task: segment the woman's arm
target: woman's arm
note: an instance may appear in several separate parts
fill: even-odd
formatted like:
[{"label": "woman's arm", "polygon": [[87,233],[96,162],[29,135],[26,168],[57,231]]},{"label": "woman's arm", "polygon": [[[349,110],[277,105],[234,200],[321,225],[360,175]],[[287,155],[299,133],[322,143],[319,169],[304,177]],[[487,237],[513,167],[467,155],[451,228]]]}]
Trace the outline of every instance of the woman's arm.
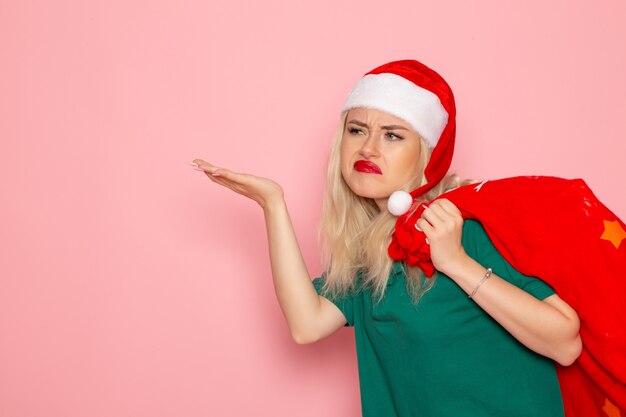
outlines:
[{"label": "woman's arm", "polygon": [[[566,366],[574,362],[581,352],[582,344],[579,334],[579,320],[575,311],[555,294],[541,301],[514,285],[493,274],[479,287],[472,299],[525,346]],[[485,275],[486,269],[466,254],[461,243],[463,220],[457,208],[449,200],[441,199],[432,203],[424,212],[417,225],[426,235],[430,243],[432,260],[435,267],[455,281],[466,293],[471,294]]]},{"label": "woman's arm", "polygon": [[272,180],[251,175],[237,173],[217,167],[199,159],[193,160],[212,181],[230,189],[255,201],[263,208],[267,232],[270,259],[276,295],[282,311],[287,321],[292,337],[296,343],[302,344],[314,342],[327,336],[345,325],[346,320],[342,313],[332,302],[318,295],[311,280],[300,250],[285,202],[282,188]]}]

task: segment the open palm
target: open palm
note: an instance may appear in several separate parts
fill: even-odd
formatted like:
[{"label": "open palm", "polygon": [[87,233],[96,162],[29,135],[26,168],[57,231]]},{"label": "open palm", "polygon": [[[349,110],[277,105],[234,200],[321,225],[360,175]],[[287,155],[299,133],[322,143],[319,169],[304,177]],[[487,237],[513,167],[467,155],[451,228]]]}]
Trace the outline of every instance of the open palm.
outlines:
[{"label": "open palm", "polygon": [[281,186],[272,180],[265,178],[243,173],[237,173],[227,169],[218,167],[200,159],[194,159],[193,162],[214,182],[232,190],[237,193],[245,196],[257,202],[261,207],[265,208],[273,203],[282,201],[283,197],[283,191]]}]

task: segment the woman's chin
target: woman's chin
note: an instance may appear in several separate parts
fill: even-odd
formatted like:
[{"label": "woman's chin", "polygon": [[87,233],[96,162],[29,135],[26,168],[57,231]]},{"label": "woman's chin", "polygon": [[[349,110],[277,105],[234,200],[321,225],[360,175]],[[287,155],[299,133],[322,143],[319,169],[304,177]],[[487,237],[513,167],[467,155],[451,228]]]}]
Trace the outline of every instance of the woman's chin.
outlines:
[{"label": "woman's chin", "polygon": [[376,192],[367,187],[360,187],[356,186],[354,187],[350,187],[351,191],[356,195],[360,197],[374,200],[378,201],[379,200],[385,200],[389,198],[390,193],[382,192]]},{"label": "woman's chin", "polygon": [[362,174],[360,175],[351,175],[346,179],[344,175],[344,182],[353,193],[358,196],[364,198],[375,200],[388,199],[390,195],[396,189],[388,189],[390,188],[389,184],[385,184],[378,178],[372,178]]}]

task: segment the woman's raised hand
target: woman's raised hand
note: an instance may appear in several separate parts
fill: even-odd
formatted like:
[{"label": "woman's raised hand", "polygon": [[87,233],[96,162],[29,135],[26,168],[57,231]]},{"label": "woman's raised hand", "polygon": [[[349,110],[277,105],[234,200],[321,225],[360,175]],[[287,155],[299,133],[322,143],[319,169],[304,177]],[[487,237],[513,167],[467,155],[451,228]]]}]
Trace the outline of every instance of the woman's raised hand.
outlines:
[{"label": "woman's raised hand", "polygon": [[283,191],[279,184],[269,179],[241,173],[236,173],[224,168],[220,168],[200,159],[195,159],[190,163],[200,169],[214,182],[228,188],[257,202],[264,210],[272,272],[277,298],[288,324],[294,340],[298,343],[310,343],[328,335],[344,326],[346,319],[338,308],[331,302],[319,296],[312,283],[295,235],[284,199]]},{"label": "woman's raised hand", "polygon": [[280,185],[269,179],[247,174],[237,173],[227,169],[218,167],[200,159],[194,159],[190,164],[200,169],[214,182],[232,190],[237,193],[245,196],[257,202],[264,210],[274,204],[282,203],[284,194]]}]

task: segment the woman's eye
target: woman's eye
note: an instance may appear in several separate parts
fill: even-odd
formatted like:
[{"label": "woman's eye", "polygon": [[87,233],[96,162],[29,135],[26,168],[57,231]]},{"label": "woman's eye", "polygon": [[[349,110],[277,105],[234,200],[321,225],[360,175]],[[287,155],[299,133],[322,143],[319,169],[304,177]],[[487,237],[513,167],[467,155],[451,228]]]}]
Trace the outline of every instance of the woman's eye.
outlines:
[{"label": "woman's eye", "polygon": [[353,127],[348,129],[349,133],[354,135],[359,134],[363,134],[363,131],[361,129],[355,128],[354,129]]},{"label": "woman's eye", "polygon": [[397,135],[391,132],[387,132],[386,135],[388,139],[393,140],[401,140],[404,138],[402,137]]}]

